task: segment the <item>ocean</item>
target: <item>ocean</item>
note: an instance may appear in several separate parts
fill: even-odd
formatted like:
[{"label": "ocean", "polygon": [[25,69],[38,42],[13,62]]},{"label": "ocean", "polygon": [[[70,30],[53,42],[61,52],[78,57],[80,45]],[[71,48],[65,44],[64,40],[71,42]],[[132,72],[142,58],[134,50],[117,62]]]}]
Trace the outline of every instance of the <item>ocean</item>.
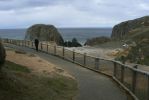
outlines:
[{"label": "ocean", "polygon": [[[83,44],[87,41],[86,40],[94,37],[105,36],[110,37],[110,36],[112,32],[112,28],[58,28],[58,30],[61,34],[64,40],[65,41],[69,41],[67,40],[71,41],[73,39],[71,38],[75,38],[82,44]],[[0,37],[3,38],[19,39],[24,39],[26,31],[26,29],[0,29]]]}]

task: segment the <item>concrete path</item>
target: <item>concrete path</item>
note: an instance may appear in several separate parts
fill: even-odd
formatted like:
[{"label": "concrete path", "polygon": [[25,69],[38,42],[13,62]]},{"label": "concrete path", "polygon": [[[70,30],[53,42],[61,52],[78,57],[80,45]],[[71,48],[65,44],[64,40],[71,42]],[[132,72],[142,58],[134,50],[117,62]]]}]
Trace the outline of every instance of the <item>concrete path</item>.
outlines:
[{"label": "concrete path", "polygon": [[27,52],[33,53],[38,55],[42,58],[66,70],[67,71],[77,79],[79,87],[79,92],[77,98],[76,96],[76,100],[127,100],[127,95],[115,84],[112,80],[105,76],[87,69],[83,68],[80,66],[64,60],[60,58],[53,56],[40,52],[35,52],[35,50],[23,47],[20,47],[12,45],[8,45],[6,46],[12,47],[16,49],[21,49]]}]

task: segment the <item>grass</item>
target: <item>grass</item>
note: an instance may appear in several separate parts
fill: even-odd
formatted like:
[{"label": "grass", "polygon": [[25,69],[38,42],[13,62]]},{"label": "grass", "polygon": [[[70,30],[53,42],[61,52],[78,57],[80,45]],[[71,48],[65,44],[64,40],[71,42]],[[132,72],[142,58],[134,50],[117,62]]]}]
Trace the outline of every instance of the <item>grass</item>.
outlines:
[{"label": "grass", "polygon": [[72,100],[72,96],[73,97],[76,95],[77,91],[77,82],[73,79],[55,74],[55,75],[50,76],[44,75],[36,75],[32,73],[29,69],[24,66],[21,66],[12,62],[7,61],[2,70],[2,72],[0,72],[0,100]]},{"label": "grass", "polygon": [[28,73],[30,73],[30,71],[27,67],[18,65],[18,64],[13,63],[9,61],[6,61],[5,66],[4,67],[9,70],[14,71]]}]

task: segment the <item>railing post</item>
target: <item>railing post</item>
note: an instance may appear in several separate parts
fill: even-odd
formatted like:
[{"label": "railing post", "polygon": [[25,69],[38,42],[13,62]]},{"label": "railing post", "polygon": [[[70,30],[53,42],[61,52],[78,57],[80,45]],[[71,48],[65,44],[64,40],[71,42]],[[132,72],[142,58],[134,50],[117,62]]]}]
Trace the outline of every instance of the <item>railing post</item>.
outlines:
[{"label": "railing post", "polygon": [[20,46],[20,40],[18,40],[18,46]]},{"label": "railing post", "polygon": [[22,46],[22,40],[20,40],[20,46]]},{"label": "railing post", "polygon": [[18,40],[15,40],[15,44],[18,45]]},{"label": "railing post", "polygon": [[48,49],[49,46],[47,42],[47,54],[49,50]]},{"label": "railing post", "polygon": [[6,39],[6,43],[8,43],[8,39]]},{"label": "railing post", "polygon": [[17,45],[16,42],[16,40],[14,40],[14,44]]},{"label": "railing post", "polygon": [[75,50],[73,50],[73,63],[75,60]]},{"label": "railing post", "polygon": [[14,44],[17,45],[17,40],[14,40]]},{"label": "railing post", "polygon": [[29,41],[27,39],[27,47],[29,47]]},{"label": "railing post", "polygon": [[121,81],[123,84],[124,78],[124,65],[121,65]]},{"label": "railing post", "polygon": [[56,55],[56,45],[54,45],[54,55]]},{"label": "railing post", "polygon": [[14,45],[16,45],[16,41],[14,39],[13,42],[14,40]]},{"label": "railing post", "polygon": [[31,42],[32,44],[32,49],[33,47],[33,43],[35,42]]},{"label": "railing post", "polygon": [[32,48],[32,41],[30,39],[29,43],[30,41],[30,48]]},{"label": "railing post", "polygon": [[63,45],[63,60],[65,57],[65,47]]},{"label": "railing post", "polygon": [[22,46],[25,46],[25,40],[22,40]]},{"label": "railing post", "polygon": [[[135,95],[136,83],[137,74],[135,70],[133,70],[133,74],[132,85],[132,91]],[[132,68],[137,69],[138,66],[136,65]]]},{"label": "railing post", "polygon": [[18,43],[20,43],[18,39],[17,41],[17,45],[20,46],[20,44]]},{"label": "railing post", "polygon": [[86,66],[86,53],[84,53],[84,66]]},{"label": "railing post", "polygon": [[149,75],[147,75],[148,81],[148,85],[147,96],[147,100],[149,100]]},{"label": "railing post", "polygon": [[16,40],[16,45],[20,45],[18,43],[18,40]]},{"label": "railing post", "polygon": [[117,70],[116,72],[117,67],[117,63],[115,61],[114,64],[114,77],[116,77],[116,76]]},{"label": "railing post", "polygon": [[98,70],[99,68],[99,58],[95,58],[95,69]]},{"label": "railing post", "polygon": [[42,46],[42,42],[40,43],[41,45],[41,52],[43,48]]},{"label": "railing post", "polygon": [[9,40],[8,41],[8,37],[6,40],[7,40],[7,44]]},{"label": "railing post", "polygon": [[16,40],[16,45],[20,45],[18,43],[18,40]]},{"label": "railing post", "polygon": [[26,39],[25,41],[25,48],[26,46]]},{"label": "railing post", "polygon": [[27,39],[25,42],[26,42],[26,48],[28,44],[28,43]]},{"label": "railing post", "polygon": [[18,43],[16,39],[15,41],[15,44],[18,45],[17,43]]},{"label": "railing post", "polygon": [[21,42],[21,46],[23,46],[23,40],[19,41]]},{"label": "railing post", "polygon": [[18,40],[16,40],[16,45],[18,45]]}]

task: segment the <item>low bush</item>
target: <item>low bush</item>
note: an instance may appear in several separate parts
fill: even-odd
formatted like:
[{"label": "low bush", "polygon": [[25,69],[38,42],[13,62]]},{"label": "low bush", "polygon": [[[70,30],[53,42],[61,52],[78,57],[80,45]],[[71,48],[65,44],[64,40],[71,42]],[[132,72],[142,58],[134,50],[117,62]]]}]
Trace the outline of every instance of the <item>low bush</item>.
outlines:
[{"label": "low bush", "polygon": [[0,43],[0,71],[5,61],[5,59],[6,55],[5,50],[1,42]]}]

